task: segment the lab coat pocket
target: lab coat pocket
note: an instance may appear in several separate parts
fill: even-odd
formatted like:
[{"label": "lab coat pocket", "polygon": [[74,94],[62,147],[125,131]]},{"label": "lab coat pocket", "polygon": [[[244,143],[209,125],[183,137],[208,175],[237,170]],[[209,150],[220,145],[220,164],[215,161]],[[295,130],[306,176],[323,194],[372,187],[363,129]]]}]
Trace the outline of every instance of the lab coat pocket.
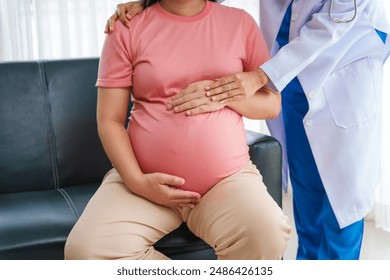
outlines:
[{"label": "lab coat pocket", "polygon": [[374,79],[368,58],[364,58],[354,62],[337,70],[331,74],[324,87],[325,96],[336,125],[345,128],[347,128],[358,125],[374,117],[376,113],[377,103],[377,97]]},{"label": "lab coat pocket", "polygon": [[368,58],[364,58],[341,68],[332,73],[329,78],[324,87],[325,95],[327,101],[335,122],[339,127],[348,128],[360,124],[374,117],[376,113],[376,109],[377,99],[374,79]]}]

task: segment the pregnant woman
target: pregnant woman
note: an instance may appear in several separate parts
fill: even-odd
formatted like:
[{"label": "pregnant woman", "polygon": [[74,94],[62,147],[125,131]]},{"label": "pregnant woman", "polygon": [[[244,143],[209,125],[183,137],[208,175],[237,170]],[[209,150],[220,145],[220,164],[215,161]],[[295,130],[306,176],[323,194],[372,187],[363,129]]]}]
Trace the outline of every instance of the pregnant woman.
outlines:
[{"label": "pregnant woman", "polygon": [[[267,191],[260,174],[249,158],[242,116],[257,119],[275,118],[280,112],[280,94],[265,86],[249,99],[224,103],[213,101],[204,93],[204,97],[216,111],[195,115],[177,112],[170,106],[173,97],[190,83],[201,80],[205,81],[193,87],[195,92],[205,87],[218,77],[234,72],[255,70],[269,58],[265,43],[255,21],[244,11],[203,0],[162,0],[158,1],[146,1],[144,11],[133,18],[128,29],[120,23],[116,23],[116,31],[107,36],[101,56],[97,83],[98,91],[97,118],[99,134],[105,150],[113,165],[68,237],[65,249],[65,259],[167,259],[167,257],[154,249],[153,244],[185,222],[191,231],[213,247],[219,259],[281,259],[288,242],[290,230],[286,217]],[[130,100],[134,104],[127,129],[124,125]],[[226,88],[232,89],[232,85],[226,83]]]}]

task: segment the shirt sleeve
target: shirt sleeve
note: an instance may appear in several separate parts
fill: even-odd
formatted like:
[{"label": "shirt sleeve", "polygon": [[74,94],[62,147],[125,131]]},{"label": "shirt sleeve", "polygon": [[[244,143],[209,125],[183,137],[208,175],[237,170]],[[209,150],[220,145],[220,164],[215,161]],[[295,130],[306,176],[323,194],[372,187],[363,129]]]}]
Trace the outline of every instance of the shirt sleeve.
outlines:
[{"label": "shirt sleeve", "polygon": [[96,84],[97,87],[117,88],[120,87],[130,87],[132,84],[133,67],[131,62],[132,58],[130,50],[130,31],[117,20],[115,28],[115,32],[107,35],[106,36],[101,55],[99,65],[98,78]]},{"label": "shirt sleeve", "polygon": [[265,41],[261,31],[256,22],[250,15],[245,12],[244,22],[243,27],[243,35],[245,39],[246,53],[246,58],[244,62],[244,71],[253,71],[270,59],[270,55]]}]

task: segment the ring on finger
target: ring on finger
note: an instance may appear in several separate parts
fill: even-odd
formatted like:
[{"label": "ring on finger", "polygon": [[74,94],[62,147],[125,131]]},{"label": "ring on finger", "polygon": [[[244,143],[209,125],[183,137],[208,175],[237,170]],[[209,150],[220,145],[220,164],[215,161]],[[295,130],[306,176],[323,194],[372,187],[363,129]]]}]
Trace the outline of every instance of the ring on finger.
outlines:
[{"label": "ring on finger", "polygon": [[230,84],[229,82],[227,85],[229,89],[227,90],[230,91],[232,90],[232,88]]}]

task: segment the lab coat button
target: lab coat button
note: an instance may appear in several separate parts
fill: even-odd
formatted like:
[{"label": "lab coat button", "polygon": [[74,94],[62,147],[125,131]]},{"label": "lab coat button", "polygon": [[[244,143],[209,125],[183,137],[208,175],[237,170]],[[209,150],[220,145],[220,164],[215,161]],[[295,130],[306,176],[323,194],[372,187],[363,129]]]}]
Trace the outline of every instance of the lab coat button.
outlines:
[{"label": "lab coat button", "polygon": [[298,17],[298,14],[294,13],[291,15],[291,19],[294,23],[297,19]]},{"label": "lab coat button", "polygon": [[311,120],[306,120],[305,122],[306,126],[310,126],[309,127],[313,125],[313,121]]},{"label": "lab coat button", "polygon": [[310,91],[308,94],[309,99],[314,99],[316,94],[316,92],[314,91]]}]

